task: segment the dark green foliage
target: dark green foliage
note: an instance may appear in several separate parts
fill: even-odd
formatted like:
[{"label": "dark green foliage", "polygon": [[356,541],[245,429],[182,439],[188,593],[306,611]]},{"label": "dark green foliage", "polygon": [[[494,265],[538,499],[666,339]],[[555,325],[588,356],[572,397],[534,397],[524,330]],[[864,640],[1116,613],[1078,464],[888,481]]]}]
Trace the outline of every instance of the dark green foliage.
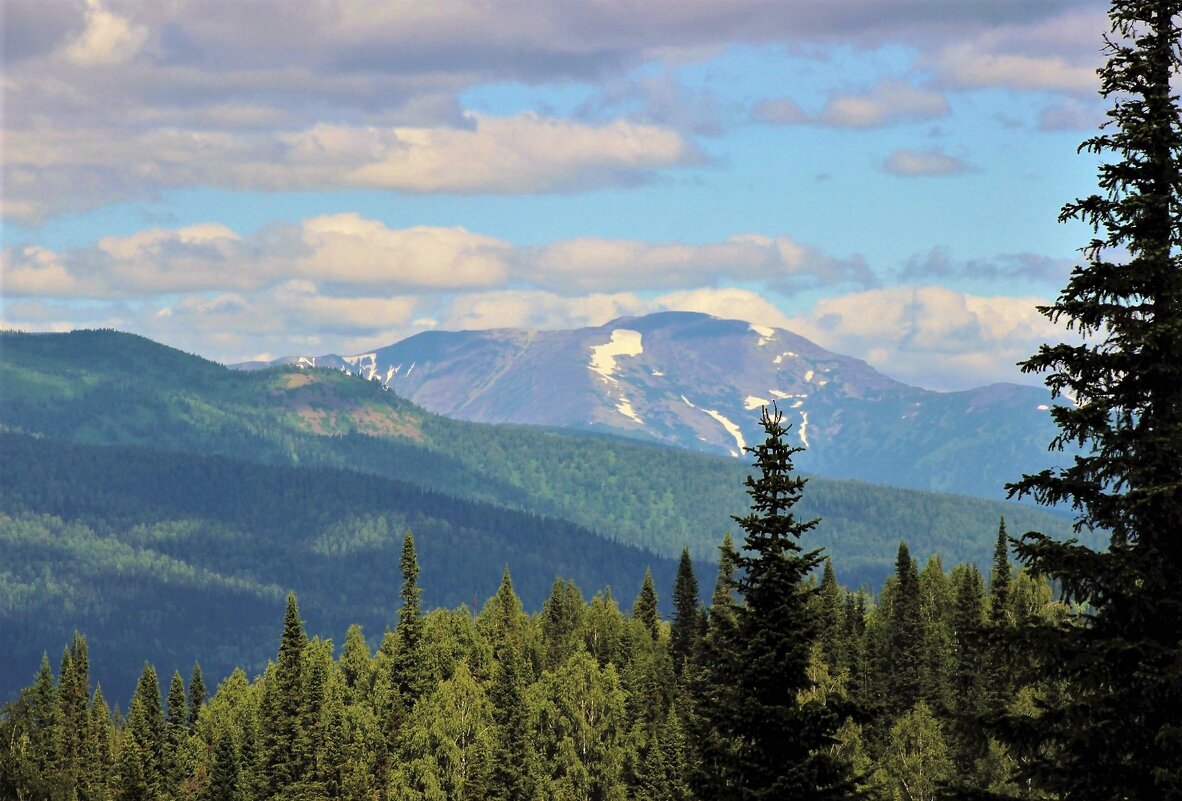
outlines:
[{"label": "dark green foliage", "polygon": [[679,676],[683,673],[686,664],[696,659],[703,632],[700,590],[688,549],[683,549],[679,562],[676,581],[673,591],[673,615],[670,634],[670,648],[674,669]]},{"label": "dark green foliage", "polygon": [[[133,739],[134,758],[120,759],[120,770],[125,782],[126,793],[139,793],[140,781],[153,794],[159,793],[165,782],[165,724],[157,673],[151,665],[146,662],[129,708],[125,730]],[[128,746],[125,742],[121,747],[121,754]]]},{"label": "dark green foliage", "polygon": [[660,616],[658,606],[658,600],[655,590],[650,569],[646,569],[644,580],[640,591],[633,605],[632,614],[633,618],[641,622],[654,641],[658,638],[660,629]]},{"label": "dark green foliage", "polygon": [[187,723],[190,728],[194,727],[199,720],[206,697],[206,691],[200,665],[195,662],[192,669],[187,698]]},{"label": "dark green foliage", "polygon": [[188,737],[187,721],[188,717],[187,699],[182,677],[178,672],[173,674],[166,702],[166,714],[164,734],[163,772],[166,782],[171,786],[179,785],[183,775],[184,767],[182,750]]},{"label": "dark green foliage", "polygon": [[887,702],[897,713],[910,709],[920,698],[924,629],[921,614],[919,579],[917,569],[904,541],[899,546],[896,562],[895,581],[890,599],[890,617],[887,635],[888,649],[886,653]]},{"label": "dark green foliage", "polygon": [[1016,547],[1018,558],[1032,570],[1057,580],[1067,598],[1090,607],[1064,622],[1027,624],[1021,646],[1037,655],[1042,669],[1066,683],[1066,691],[1049,700],[1036,726],[1021,726],[1012,741],[1025,747],[1025,773],[1045,790],[1073,798],[1182,798],[1182,737],[1177,710],[1182,708],[1182,546],[1178,533],[1182,502],[1178,456],[1182,443],[1182,123],[1174,88],[1182,61],[1179,0],[1114,0],[1109,11],[1112,33],[1106,42],[1107,64],[1099,70],[1102,95],[1113,102],[1104,129],[1080,148],[1110,159],[1099,166],[1099,192],[1065,205],[1060,218],[1084,221],[1096,232],[1083,251],[1086,263],[1076,268],[1055,303],[1041,309],[1050,319],[1066,323],[1085,337],[1083,344],[1045,345],[1022,366],[1027,372],[1044,372],[1053,394],[1069,394],[1077,403],[1052,410],[1060,432],[1053,445],[1087,448],[1070,466],[1023,477],[1011,490],[1049,504],[1071,504],[1078,531],[1105,531],[1110,541],[1103,551],[1031,532]]},{"label": "dark green foliage", "polygon": [[817,592],[804,581],[821,560],[820,551],[804,551],[798,540],[818,524],[817,520],[798,520],[793,509],[801,495],[806,480],[793,473],[792,456],[800,450],[787,445],[787,429],[778,410],[764,410],[760,420],[767,438],[752,450],[758,475],[748,477],[746,484],[751,500],[751,513],[735,519],[746,533],[745,552],[737,561],[743,572],[738,584],[745,603],[738,616],[737,649],[723,659],[732,662],[720,677],[732,677],[734,682],[714,689],[722,693],[721,716],[714,720],[723,738],[730,741],[731,760],[724,767],[729,779],[732,799],[800,799],[847,798],[851,789],[843,761],[831,751],[838,722],[833,711],[817,703],[798,704],[797,696],[813,686],[808,673],[811,649],[821,630],[810,596]]},{"label": "dark green foliage", "polygon": [[990,577],[990,622],[996,628],[1004,627],[1007,623],[1009,602],[1009,593],[1012,577],[1009,559],[1009,546],[1004,517],[1000,522]]},{"label": "dark green foliage", "polygon": [[391,666],[392,685],[409,707],[427,691],[430,677],[423,646],[424,626],[420,605],[421,590],[418,585],[419,569],[412,532],[407,531],[404,538],[400,563],[400,571],[402,576],[401,603],[396,630],[396,650]]},{"label": "dark green foliage", "polygon": [[303,656],[307,641],[294,594],[288,594],[283,630],[276,662],[267,675],[260,712],[261,763],[268,796],[279,793],[301,779],[308,766],[296,749],[301,730],[301,708],[303,701]]},{"label": "dark green foliage", "polygon": [[213,753],[209,782],[203,797],[203,801],[238,801],[239,797],[238,781],[239,775],[239,759],[231,732],[226,729],[218,733]]}]

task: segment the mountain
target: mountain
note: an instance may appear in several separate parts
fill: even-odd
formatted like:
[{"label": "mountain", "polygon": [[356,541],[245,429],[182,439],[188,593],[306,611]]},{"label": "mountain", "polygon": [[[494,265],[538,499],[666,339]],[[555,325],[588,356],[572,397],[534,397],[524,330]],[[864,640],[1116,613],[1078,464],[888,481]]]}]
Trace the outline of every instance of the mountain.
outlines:
[{"label": "mountain", "polygon": [[799,456],[799,468],[812,474],[1001,499],[1005,483],[1058,462],[1045,449],[1055,434],[1045,389],[1001,383],[961,392],[936,392],[896,382],[859,360],[833,353],[790,331],[683,311],[617,319],[603,326],[564,331],[498,330],[423,333],[367,354],[286,357],[271,363],[337,368],[372,380],[431,411],[457,419],[490,423],[517,423],[605,432],[739,458],[744,446],[758,440],[758,408],[774,402],[787,414],[799,443],[808,450]]},{"label": "mountain", "polygon": [[[750,468],[739,460],[634,440],[521,426],[471,423],[434,415],[374,382],[337,370],[280,367],[243,373],[132,335],[109,331],[80,331],[67,334],[0,334],[0,653],[34,655],[8,661],[17,672],[32,670],[41,649],[57,649],[75,627],[95,635],[95,652],[136,655],[137,664],[120,667],[134,677],[147,650],[156,662],[183,667],[187,655],[173,647],[187,625],[203,632],[193,642],[226,642],[219,660],[257,664],[251,643],[275,644],[283,591],[297,589],[313,631],[339,638],[345,622],[363,621],[373,641],[396,609],[397,547],[405,527],[416,532],[428,604],[483,601],[507,563],[524,598],[534,609],[556,575],[575,577],[588,595],[609,583],[622,603],[630,602],[647,565],[653,568],[662,598],[669,598],[671,561],[685,545],[702,562],[713,559],[721,536],[748,507],[742,484]],[[968,560],[987,566],[1001,514],[1015,534],[1034,529],[1065,536],[1068,524],[1038,509],[980,499],[814,477],[806,488],[800,514],[823,518],[811,542],[831,554],[841,582],[879,587],[903,538],[920,560],[938,552],[946,565]],[[703,564],[702,585],[707,594],[713,585],[712,567]]]}]

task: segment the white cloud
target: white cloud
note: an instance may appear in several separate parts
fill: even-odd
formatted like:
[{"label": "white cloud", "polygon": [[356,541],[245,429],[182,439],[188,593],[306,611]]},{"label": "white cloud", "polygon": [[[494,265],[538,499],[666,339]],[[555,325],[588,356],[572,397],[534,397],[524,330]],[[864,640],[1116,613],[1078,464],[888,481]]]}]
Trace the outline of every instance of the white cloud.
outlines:
[{"label": "white cloud", "polygon": [[695,311],[722,318],[743,320],[760,325],[789,328],[790,320],[770,301],[759,293],[743,288],[702,288],[665,294],[655,299],[653,304],[656,309],[675,311]]},{"label": "white cloud", "polygon": [[145,25],[135,24],[107,10],[100,0],[86,0],[87,14],[86,27],[80,36],[66,47],[65,56],[72,63],[86,67],[120,64],[129,61],[137,54],[148,38],[149,30]]},{"label": "white cloud", "polygon": [[24,219],[154,194],[158,189],[198,185],[231,189],[298,190],[365,188],[420,193],[511,193],[570,191],[642,181],[656,170],[694,163],[702,158],[694,145],[672,129],[617,120],[600,126],[522,113],[512,117],[472,116],[470,128],[413,128],[319,124],[306,130],[276,133],[154,128],[138,135],[124,136],[116,129],[11,132],[7,137],[4,167],[9,213]]},{"label": "white cloud", "polygon": [[903,381],[939,389],[962,389],[998,381],[1033,383],[1036,379],[1022,376],[1015,364],[1031,356],[1041,343],[1062,341],[1066,333],[1037,312],[1035,306],[1047,300],[1021,297],[983,297],[931,286],[878,289],[822,300],[813,309],[790,320],[787,327],[835,352],[861,357],[886,374]]},{"label": "white cloud", "polygon": [[966,172],[971,168],[960,159],[937,151],[918,151],[901,148],[894,151],[883,163],[883,170],[893,174],[903,176],[936,176],[949,175]]},{"label": "white cloud", "polygon": [[693,244],[581,238],[526,248],[457,227],[413,227],[399,230],[352,212],[313,217],[296,224],[274,224],[244,238],[221,224],[199,224],[176,229],[155,228],[127,236],[102,238],[93,246],[58,253],[36,245],[3,251],[2,287],[9,297],[131,298],[182,292],[249,292],[297,279],[313,282],[328,295],[348,295],[362,288],[379,294],[393,290],[416,293],[501,287],[515,282],[539,289],[571,293],[680,288],[725,280],[762,280],[774,287],[844,284],[872,285],[869,269],[860,257],[836,258],[787,238],[744,233],[720,242]]},{"label": "white cloud", "polygon": [[754,117],[761,121],[783,125],[809,124],[837,128],[869,129],[906,122],[923,121],[945,116],[950,110],[947,101],[942,92],[918,88],[904,81],[889,79],[880,82],[869,91],[861,93],[833,93],[819,114],[811,116],[790,99],[785,98],[761,102],[755,109]]}]

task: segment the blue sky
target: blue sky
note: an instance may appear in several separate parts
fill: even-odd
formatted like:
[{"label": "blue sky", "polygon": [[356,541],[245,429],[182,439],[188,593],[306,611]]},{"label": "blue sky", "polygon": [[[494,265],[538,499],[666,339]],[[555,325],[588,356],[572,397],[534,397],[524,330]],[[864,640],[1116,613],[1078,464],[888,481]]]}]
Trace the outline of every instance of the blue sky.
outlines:
[{"label": "blue sky", "polygon": [[894,377],[940,390],[1001,380],[1027,381],[1013,365],[1043,341],[1061,336],[1033,308],[1056,295],[1089,232],[1055,222],[1061,204],[1094,189],[1095,161],[1074,151],[1104,117],[1096,91],[1105,3],[1049,0],[611,0],[380,2],[11,0],[5,21],[1,324],[26,331],[116,326],[225,362],[296,353],[361,352],[430,328],[575,327],[660,309],[690,309],[790,328],[834,350],[863,358]]}]

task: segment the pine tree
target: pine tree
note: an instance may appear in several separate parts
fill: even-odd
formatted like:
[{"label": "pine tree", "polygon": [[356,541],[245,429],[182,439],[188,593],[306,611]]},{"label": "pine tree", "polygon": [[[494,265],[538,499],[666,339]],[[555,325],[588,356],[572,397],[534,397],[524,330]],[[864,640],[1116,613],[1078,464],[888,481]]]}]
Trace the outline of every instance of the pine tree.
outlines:
[{"label": "pine tree", "polygon": [[670,647],[674,668],[679,677],[682,673],[686,664],[696,658],[700,640],[702,636],[700,590],[688,549],[684,547],[680,559],[673,594],[674,611],[671,626]]},{"label": "pine tree", "polygon": [[748,451],[754,454],[758,477],[749,476],[745,484],[753,506],[749,515],[734,518],[746,533],[744,554],[737,559],[744,572],[738,585],[745,602],[739,616],[739,639],[732,671],[735,681],[720,728],[734,744],[733,797],[743,799],[802,799],[847,798],[851,788],[845,765],[831,750],[839,720],[832,709],[815,702],[798,705],[796,696],[812,687],[808,671],[813,645],[821,631],[811,597],[817,590],[806,585],[805,579],[822,560],[819,550],[805,552],[798,541],[820,521],[799,521],[793,512],[807,480],[793,473],[792,456],[803,450],[787,444],[788,429],[779,410],[764,408],[760,421],[767,439]]},{"label": "pine tree", "polygon": [[200,718],[201,712],[206,699],[206,689],[204,684],[200,665],[195,662],[193,667],[189,684],[188,697],[187,724],[191,728],[195,727]]},{"label": "pine tree", "polygon": [[1083,344],[1045,345],[1022,366],[1026,372],[1044,372],[1053,395],[1066,394],[1074,403],[1051,408],[1060,433],[1051,445],[1077,444],[1085,449],[1069,466],[1023,477],[1010,491],[1047,504],[1069,503],[1077,513],[1076,528],[1106,533],[1109,547],[1099,550],[1029,532],[1015,548],[1019,559],[1036,572],[1056,579],[1068,601],[1085,602],[1090,608],[1065,624],[1028,626],[1022,645],[1045,673],[1070,687],[1018,741],[1026,746],[1025,770],[1044,790],[1077,799],[1182,798],[1182,739],[1177,710],[1182,708],[1182,547],[1176,524],[1182,514],[1179,456],[1182,440],[1182,123],[1172,85],[1182,65],[1179,0],[1114,0],[1109,11],[1112,33],[1106,40],[1107,64],[1100,69],[1101,95],[1113,101],[1104,129],[1080,148],[1113,159],[1099,165],[1099,192],[1065,205],[1060,219],[1089,223],[1096,232],[1055,303],[1040,310],[1053,321],[1065,322],[1082,334]]},{"label": "pine tree", "polygon": [[646,571],[642,587],[633,605],[632,612],[632,617],[642,623],[645,628],[649,633],[653,640],[658,639],[660,630],[660,619],[658,607],[658,600],[655,590],[650,569],[646,568]]}]

